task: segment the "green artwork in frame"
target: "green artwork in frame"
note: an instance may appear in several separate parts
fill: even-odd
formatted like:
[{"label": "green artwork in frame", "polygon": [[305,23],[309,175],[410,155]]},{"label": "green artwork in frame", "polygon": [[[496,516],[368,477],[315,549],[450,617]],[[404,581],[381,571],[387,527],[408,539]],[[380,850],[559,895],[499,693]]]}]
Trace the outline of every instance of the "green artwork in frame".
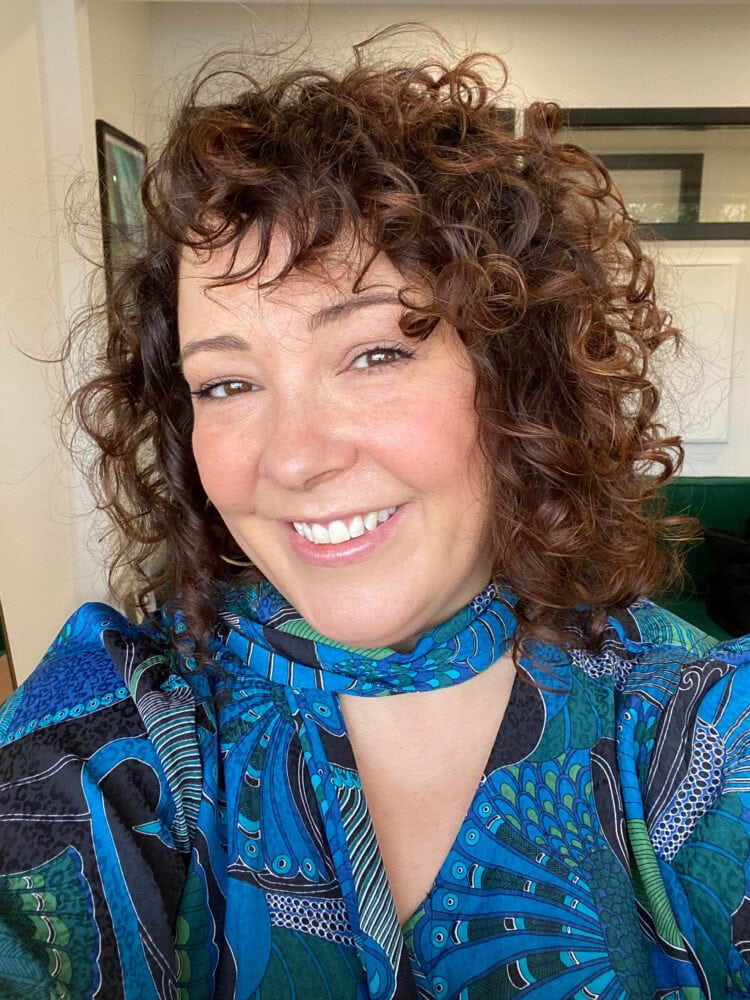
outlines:
[{"label": "green artwork in frame", "polygon": [[138,245],[143,232],[145,215],[140,194],[140,187],[146,164],[146,146],[101,119],[96,119],[96,128],[98,168],[107,289],[111,289],[115,276],[127,261],[134,247]]}]

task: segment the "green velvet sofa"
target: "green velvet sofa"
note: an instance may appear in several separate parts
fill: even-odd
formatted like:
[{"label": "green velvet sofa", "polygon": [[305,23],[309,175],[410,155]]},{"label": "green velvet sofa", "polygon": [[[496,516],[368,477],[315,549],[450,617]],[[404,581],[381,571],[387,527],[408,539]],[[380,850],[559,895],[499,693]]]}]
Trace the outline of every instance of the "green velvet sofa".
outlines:
[{"label": "green velvet sofa", "polygon": [[[719,529],[744,538],[745,523],[750,517],[750,477],[696,477],[680,476],[665,488],[671,513],[692,515],[697,518],[703,528]],[[715,571],[709,549],[703,539],[687,552],[686,565],[688,575],[682,592],[663,602],[671,611],[717,638],[727,638],[728,634],[708,615],[705,602],[709,579]]]}]

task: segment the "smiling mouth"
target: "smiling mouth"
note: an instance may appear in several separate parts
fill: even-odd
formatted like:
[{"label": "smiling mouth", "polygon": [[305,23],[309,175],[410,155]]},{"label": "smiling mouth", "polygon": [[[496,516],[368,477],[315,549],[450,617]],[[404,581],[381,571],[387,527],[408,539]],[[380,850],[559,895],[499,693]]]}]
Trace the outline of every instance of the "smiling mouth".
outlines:
[{"label": "smiling mouth", "polygon": [[396,512],[397,507],[393,506],[388,508],[357,515],[347,522],[340,520],[334,520],[326,525],[319,523],[310,523],[298,521],[293,522],[293,526],[296,532],[302,537],[316,545],[323,545],[340,544],[361,536],[376,529],[380,525],[386,522]]}]

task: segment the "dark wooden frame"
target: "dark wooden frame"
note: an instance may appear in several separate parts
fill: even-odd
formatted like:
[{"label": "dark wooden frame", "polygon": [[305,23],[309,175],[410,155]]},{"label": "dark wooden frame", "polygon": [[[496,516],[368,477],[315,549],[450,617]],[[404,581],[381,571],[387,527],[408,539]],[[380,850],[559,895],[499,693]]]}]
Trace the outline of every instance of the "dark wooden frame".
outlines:
[{"label": "dark wooden frame", "polygon": [[679,171],[680,181],[677,199],[678,220],[676,224],[695,224],[699,222],[699,217],[703,162],[703,154],[656,153],[642,154],[614,153],[600,155],[599,158],[609,170],[632,171],[646,170]]},{"label": "dark wooden frame", "polygon": [[141,177],[146,165],[146,146],[127,134],[101,119],[96,119],[97,160],[102,223],[102,233],[107,291],[111,291],[116,271],[123,261],[117,259],[113,248],[115,244],[114,234],[126,241],[137,239],[140,234],[139,230],[145,220],[145,214],[136,227],[130,227],[124,222],[118,223],[113,216],[113,185],[112,166],[109,154],[110,143],[123,147],[139,166]]},{"label": "dark wooden frame", "polygon": [[[570,129],[618,129],[650,127],[659,128],[677,128],[701,131],[716,127],[750,127],[750,107],[701,108],[691,107],[673,107],[669,108],[584,108],[572,109],[567,112],[567,121]],[[681,221],[676,223],[644,224],[640,233],[645,239],[653,236],[676,240],[703,240],[750,239],[750,222],[729,223],[714,222]],[[600,156],[605,165],[614,167],[613,159],[623,157],[636,161],[646,156],[672,156],[681,154],[636,154],[632,156],[619,151]]]}]

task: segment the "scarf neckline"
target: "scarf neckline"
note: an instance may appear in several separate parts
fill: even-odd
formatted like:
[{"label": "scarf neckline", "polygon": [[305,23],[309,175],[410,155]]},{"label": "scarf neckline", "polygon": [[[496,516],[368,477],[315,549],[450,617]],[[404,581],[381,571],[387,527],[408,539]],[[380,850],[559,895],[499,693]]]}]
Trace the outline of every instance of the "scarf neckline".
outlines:
[{"label": "scarf neckline", "polygon": [[335,691],[361,695],[376,695],[434,690],[463,682],[486,669],[507,651],[514,633],[513,599],[491,584],[449,619],[423,635],[410,652],[397,652],[388,648],[354,649],[326,638],[315,631],[269,582],[261,582],[230,592],[220,613],[217,638],[221,646],[239,660],[252,674],[293,688]]}]

